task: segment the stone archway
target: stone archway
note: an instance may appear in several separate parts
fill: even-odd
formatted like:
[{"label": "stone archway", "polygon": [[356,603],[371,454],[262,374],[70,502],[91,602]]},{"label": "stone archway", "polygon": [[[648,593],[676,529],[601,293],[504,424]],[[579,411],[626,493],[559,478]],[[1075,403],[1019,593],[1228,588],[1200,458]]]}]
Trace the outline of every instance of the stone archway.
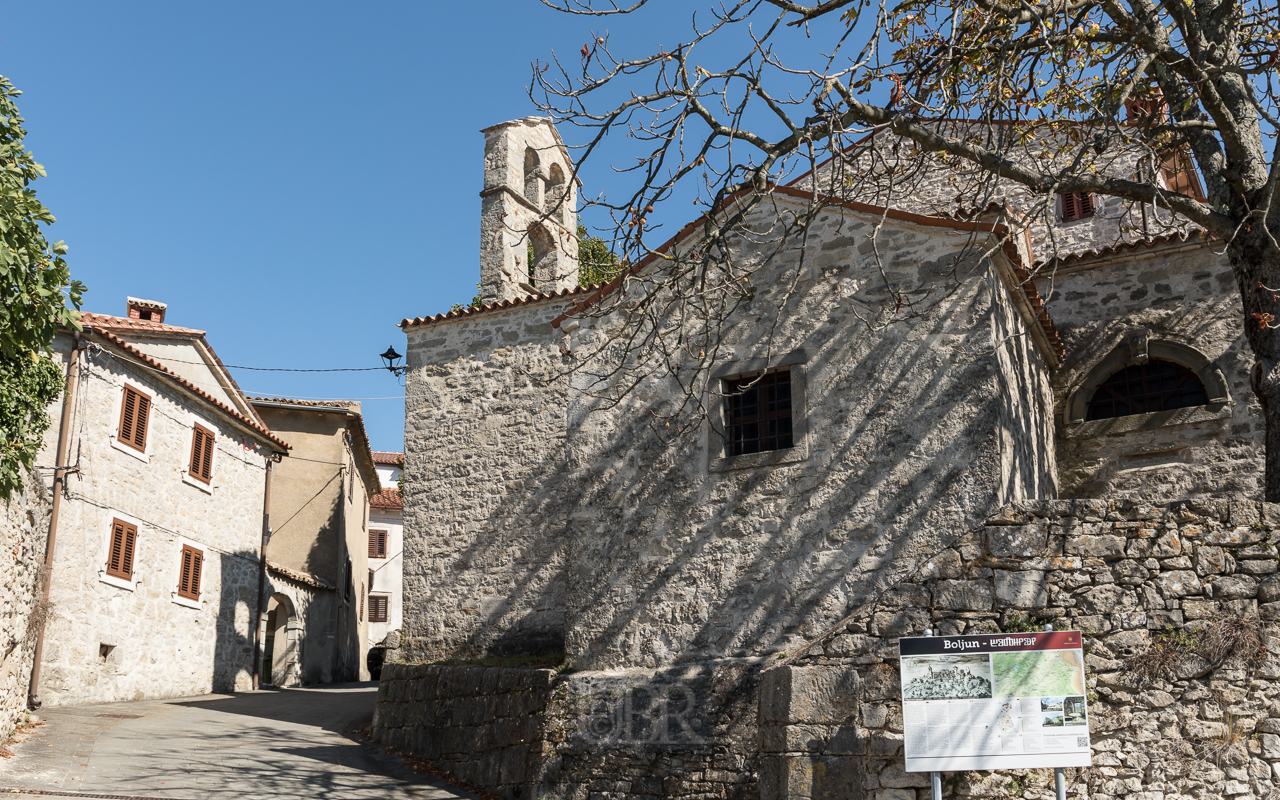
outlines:
[{"label": "stone archway", "polygon": [[301,645],[300,637],[302,624],[291,599],[286,594],[276,593],[271,596],[268,605],[267,626],[264,650],[263,682],[279,687],[297,686],[300,682],[299,650]]}]

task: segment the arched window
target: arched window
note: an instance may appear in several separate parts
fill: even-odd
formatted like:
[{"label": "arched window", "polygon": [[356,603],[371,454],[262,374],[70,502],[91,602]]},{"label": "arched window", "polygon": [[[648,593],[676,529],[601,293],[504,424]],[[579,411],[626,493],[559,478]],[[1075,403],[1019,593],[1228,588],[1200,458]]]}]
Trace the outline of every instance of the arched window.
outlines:
[{"label": "arched window", "polygon": [[554,163],[550,166],[545,195],[547,207],[556,209],[563,215],[565,209],[558,207],[564,195],[564,174],[559,164]]},{"label": "arched window", "polygon": [[530,253],[531,257],[528,266],[528,285],[535,287],[552,283],[555,279],[555,243],[548,231],[542,225],[529,230]]},{"label": "arched window", "polygon": [[538,206],[539,201],[539,182],[540,162],[537,152],[532,148],[526,148],[524,160],[524,193],[527,199]]},{"label": "arched window", "polygon": [[1085,421],[1112,418],[1136,414],[1150,413],[1208,404],[1209,400],[1205,385],[1191,368],[1169,361],[1151,359],[1145,363],[1127,366],[1113,373],[1096,388],[1089,402]]}]

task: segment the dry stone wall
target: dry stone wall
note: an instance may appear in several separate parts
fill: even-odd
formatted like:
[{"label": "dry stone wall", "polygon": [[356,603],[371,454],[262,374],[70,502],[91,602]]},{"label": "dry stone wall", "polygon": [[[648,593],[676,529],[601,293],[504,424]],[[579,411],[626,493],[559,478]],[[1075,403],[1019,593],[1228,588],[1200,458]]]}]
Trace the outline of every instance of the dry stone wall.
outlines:
[{"label": "dry stone wall", "polygon": [[41,482],[27,475],[24,491],[15,494],[0,509],[0,564],[4,565],[0,579],[0,744],[25,714],[37,626],[44,612],[40,605],[40,580],[43,570],[51,498]]},{"label": "dry stone wall", "polygon": [[514,800],[588,800],[607,796],[623,798],[690,797],[747,800],[756,797],[756,696],[760,666],[759,661],[733,660],[668,669],[556,674],[553,670],[392,664],[384,668],[371,732],[379,742],[427,759],[464,781]]},{"label": "dry stone wall", "polygon": [[[1166,505],[1081,500],[1024,502],[1005,508],[984,527],[941,551],[914,577],[879,598],[780,667],[765,672],[761,697],[761,799],[836,797],[839,783],[855,785],[874,800],[927,800],[928,775],[904,773],[902,715],[896,639],[931,628],[943,634],[992,632],[1032,622],[1085,632],[1088,713],[1093,747],[1093,768],[1067,770],[1071,796],[1092,798],[1273,797],[1280,782],[1280,643],[1273,624],[1280,615],[1280,506],[1213,502]],[[1052,771],[1012,771],[949,775],[944,794],[957,797],[1052,797]]]}]

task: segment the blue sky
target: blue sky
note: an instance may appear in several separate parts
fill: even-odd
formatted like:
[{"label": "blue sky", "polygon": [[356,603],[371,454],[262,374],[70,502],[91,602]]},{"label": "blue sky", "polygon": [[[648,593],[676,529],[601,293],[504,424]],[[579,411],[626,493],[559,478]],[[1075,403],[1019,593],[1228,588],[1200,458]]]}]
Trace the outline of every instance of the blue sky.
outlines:
[{"label": "blue sky", "polygon": [[[29,134],[27,144],[49,173],[35,188],[58,219],[50,237],[67,241],[72,274],[88,286],[85,310],[122,315],[127,294],[167,302],[171,323],[205,329],[224,362],[236,365],[303,368],[370,367],[389,343],[404,353],[401,318],[440,312],[472,297],[478,276],[478,219],[483,127],[536,112],[526,93],[532,61],[558,51],[572,63],[598,21],[558,14],[535,0],[454,3],[192,2],[70,2],[9,3],[0,30],[0,71],[25,93],[19,102]],[[294,374],[238,371],[234,375],[247,392],[298,397],[362,399],[374,448],[400,449],[403,437],[402,388],[387,372]],[[614,43],[648,51],[687,35],[689,4],[676,0],[614,25]],[[624,161],[634,145],[619,137],[582,176],[589,194],[610,186],[609,164]],[[562,130],[571,145],[581,135]]]}]

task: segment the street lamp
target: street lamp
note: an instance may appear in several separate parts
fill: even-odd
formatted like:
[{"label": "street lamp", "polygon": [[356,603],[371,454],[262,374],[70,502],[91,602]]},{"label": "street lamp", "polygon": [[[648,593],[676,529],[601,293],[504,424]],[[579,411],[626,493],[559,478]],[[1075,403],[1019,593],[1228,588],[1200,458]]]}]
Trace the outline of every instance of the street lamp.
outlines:
[{"label": "street lamp", "polygon": [[380,356],[384,361],[385,368],[397,377],[401,376],[405,371],[406,367],[396,363],[403,357],[396,352],[393,346],[389,346],[387,350]]}]

